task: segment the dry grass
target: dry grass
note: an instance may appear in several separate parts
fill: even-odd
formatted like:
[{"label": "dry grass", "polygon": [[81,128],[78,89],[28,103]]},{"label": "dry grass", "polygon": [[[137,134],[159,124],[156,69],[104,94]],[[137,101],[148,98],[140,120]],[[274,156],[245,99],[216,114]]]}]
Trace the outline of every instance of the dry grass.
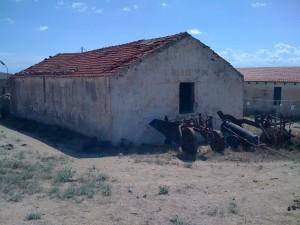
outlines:
[{"label": "dry grass", "polygon": [[54,182],[57,183],[63,183],[70,182],[72,179],[75,172],[70,167],[66,167],[62,169],[57,171],[54,177]]},{"label": "dry grass", "polygon": [[27,157],[24,152],[19,152],[15,153],[6,151],[8,149],[0,148],[0,196],[8,201],[18,202],[22,200],[25,196],[40,193],[47,193],[51,198],[68,199],[76,199],[79,195],[80,197],[93,198],[99,191],[104,196],[111,196],[111,187],[108,181],[109,177],[105,174],[90,170],[85,174],[80,177],[76,178],[76,171],[69,166],[67,166],[67,160],[63,157],[42,157],[39,155]]},{"label": "dry grass", "polygon": [[236,199],[231,199],[233,200],[229,202],[229,204],[228,209],[229,213],[236,214],[238,214],[238,209],[237,204],[235,200]]},{"label": "dry grass", "polygon": [[159,190],[158,194],[161,195],[165,195],[169,193],[169,187],[165,185],[161,186],[159,186]]},{"label": "dry grass", "polygon": [[103,196],[110,196],[111,194],[111,187],[109,183],[108,183],[106,179],[104,181],[102,175],[98,177],[96,174],[88,174],[88,175],[81,177],[76,181],[78,182],[74,182],[71,184],[67,185],[67,187],[63,188],[56,187],[55,191],[52,188],[52,197],[54,191],[55,196],[61,199],[73,199],[77,200],[78,197],[82,197],[93,198],[96,194],[100,192]]},{"label": "dry grass", "polygon": [[190,224],[181,219],[177,216],[175,216],[175,217],[170,219],[170,223],[174,225],[190,225]]},{"label": "dry grass", "polygon": [[28,161],[23,160],[23,161],[16,159],[5,157],[0,157],[0,191],[6,200],[11,201],[20,201],[24,196],[26,194],[32,195],[41,191],[41,187],[40,185],[41,181],[48,178],[48,174],[52,172],[53,168],[47,164],[36,163],[32,163]]},{"label": "dry grass", "polygon": [[33,212],[35,213],[30,213],[26,215],[26,220],[40,220],[42,216],[40,213],[39,213]]}]

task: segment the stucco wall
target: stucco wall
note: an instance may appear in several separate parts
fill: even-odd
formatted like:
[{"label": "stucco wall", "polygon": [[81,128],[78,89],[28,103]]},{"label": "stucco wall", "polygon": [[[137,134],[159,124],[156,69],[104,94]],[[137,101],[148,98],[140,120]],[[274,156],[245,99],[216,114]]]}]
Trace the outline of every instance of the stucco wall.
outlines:
[{"label": "stucco wall", "polygon": [[[300,117],[300,84],[298,83],[262,82],[245,82],[244,87],[244,98],[245,96],[244,106],[245,114],[253,114],[257,112],[268,113],[276,112],[281,113],[287,116],[291,116]],[[282,87],[281,105],[274,105],[273,103],[274,87]]]},{"label": "stucco wall", "polygon": [[14,78],[10,81],[12,89],[11,110],[12,114],[21,117],[36,120],[45,123],[54,124],[74,130],[93,137],[97,137],[106,140],[111,140],[111,121],[109,87],[109,80],[105,78],[85,77],[43,77]]},{"label": "stucco wall", "polygon": [[112,88],[112,105],[113,123],[112,127],[113,137],[113,143],[116,144],[123,138],[127,139],[135,143],[162,143],[163,139],[161,135],[147,124],[154,118],[163,118],[166,114],[171,119],[181,116],[179,113],[179,88],[180,82],[195,82],[195,101],[194,108],[195,113],[205,113],[218,118],[216,113],[219,109],[241,118],[243,111],[243,77],[226,62],[221,58],[216,56],[209,48],[192,38],[186,38],[174,45],[170,46],[156,54],[149,56],[136,65],[131,66],[127,72],[112,78],[111,84]]}]

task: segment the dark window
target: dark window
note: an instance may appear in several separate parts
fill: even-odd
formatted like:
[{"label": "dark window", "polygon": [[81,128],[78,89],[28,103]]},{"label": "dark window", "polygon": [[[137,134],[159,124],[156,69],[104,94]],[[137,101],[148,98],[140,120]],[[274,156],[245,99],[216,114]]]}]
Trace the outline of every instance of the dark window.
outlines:
[{"label": "dark window", "polygon": [[281,103],[282,88],[280,87],[274,87],[273,103],[275,105],[280,105]]},{"label": "dark window", "polygon": [[188,113],[193,113],[194,109],[194,83],[188,82],[184,82],[186,83],[180,83],[180,85],[179,90],[180,88],[179,97],[179,111],[181,114]]}]

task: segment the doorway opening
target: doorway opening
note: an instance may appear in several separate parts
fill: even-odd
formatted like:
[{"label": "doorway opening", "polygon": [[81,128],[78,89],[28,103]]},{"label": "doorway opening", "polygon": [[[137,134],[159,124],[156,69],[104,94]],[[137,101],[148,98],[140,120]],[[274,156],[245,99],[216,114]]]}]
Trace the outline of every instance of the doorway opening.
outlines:
[{"label": "doorway opening", "polygon": [[180,83],[179,92],[179,112],[180,114],[193,113],[194,111],[194,83],[192,82],[183,82],[185,83]]}]

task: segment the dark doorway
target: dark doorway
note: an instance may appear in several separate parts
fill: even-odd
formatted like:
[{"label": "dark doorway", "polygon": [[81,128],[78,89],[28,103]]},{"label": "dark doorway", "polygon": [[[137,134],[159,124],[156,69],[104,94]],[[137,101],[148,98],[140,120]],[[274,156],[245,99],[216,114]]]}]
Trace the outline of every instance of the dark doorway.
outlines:
[{"label": "dark doorway", "polygon": [[180,83],[179,92],[179,113],[183,114],[186,113],[193,113],[194,109],[194,83],[190,82],[186,82],[184,83]]},{"label": "dark doorway", "polygon": [[279,105],[281,104],[282,88],[283,87],[274,87],[273,103],[275,105]]}]

